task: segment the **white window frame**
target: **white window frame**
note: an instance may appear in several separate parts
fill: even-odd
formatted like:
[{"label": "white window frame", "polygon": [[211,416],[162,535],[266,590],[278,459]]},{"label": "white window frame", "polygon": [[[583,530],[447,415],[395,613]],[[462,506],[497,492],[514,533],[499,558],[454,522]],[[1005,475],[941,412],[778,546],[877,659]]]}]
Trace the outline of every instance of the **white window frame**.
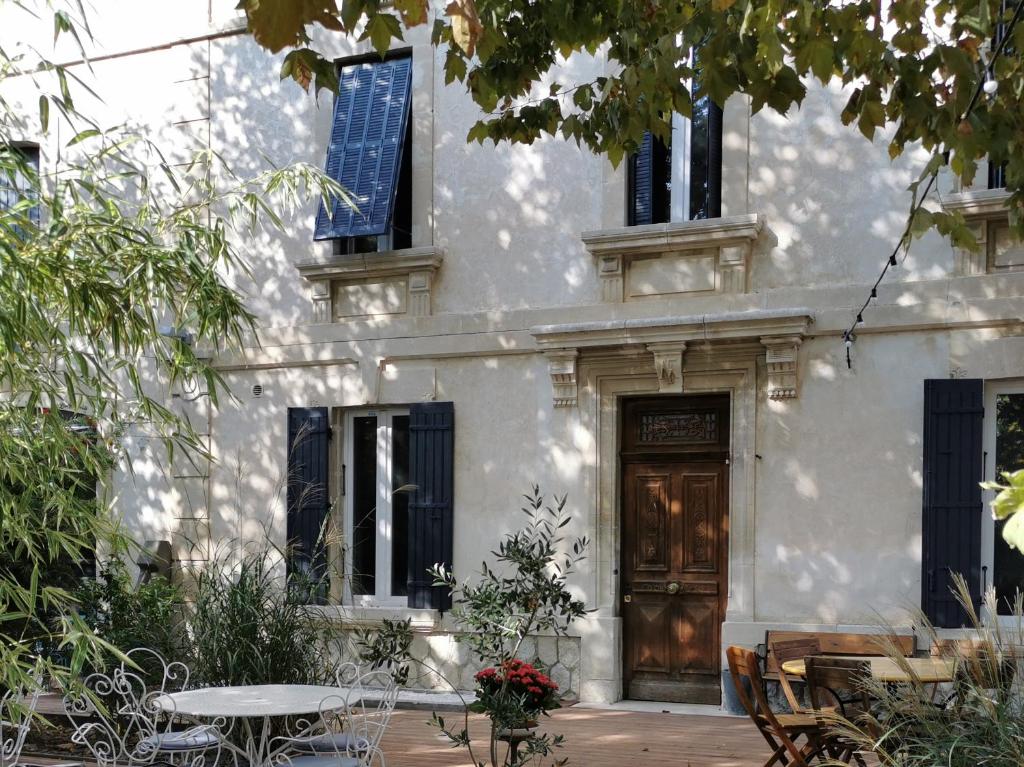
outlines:
[{"label": "white window frame", "polygon": [[[393,422],[395,417],[409,416],[409,409],[389,406],[346,410],[344,416],[344,453],[343,457],[344,475],[344,536],[346,543],[344,555],[344,597],[347,602],[362,607],[403,607],[407,605],[407,597],[392,595],[391,565],[393,496],[392,478],[393,454]],[[375,553],[375,594],[357,595],[352,593],[352,565],[351,544],[353,540],[355,467],[354,462],[354,420],[359,417],[375,416],[377,420],[376,544]]]},{"label": "white window frame", "polygon": [[[996,402],[999,395],[1006,394],[1024,394],[1024,380],[1014,380],[986,382],[985,389],[983,431],[983,480],[988,481],[1003,481],[996,474],[995,464],[996,460],[997,422]],[[995,575],[994,566],[995,523],[991,513],[990,503],[996,495],[994,491],[984,489],[981,538],[981,565],[982,571],[980,588],[993,584]],[[999,622],[1016,624],[1016,619],[1012,616],[998,616]],[[992,621],[993,616],[986,611],[982,618],[987,623]]]},{"label": "white window frame", "polygon": [[[673,111],[672,117],[671,140],[672,160],[670,202],[670,219],[673,223],[690,221],[691,144],[691,119]],[[687,79],[685,85],[692,98],[692,80]],[[687,63],[692,65],[693,55],[692,50],[687,53]],[[678,44],[682,44],[681,37]]]}]

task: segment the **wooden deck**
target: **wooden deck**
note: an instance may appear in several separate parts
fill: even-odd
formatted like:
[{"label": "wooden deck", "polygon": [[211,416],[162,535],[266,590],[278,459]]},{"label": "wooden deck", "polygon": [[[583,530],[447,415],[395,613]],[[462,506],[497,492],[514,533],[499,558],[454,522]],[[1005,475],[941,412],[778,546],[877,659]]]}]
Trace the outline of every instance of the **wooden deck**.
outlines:
[{"label": "wooden deck", "polygon": [[[581,767],[630,767],[634,765],[684,767],[761,767],[768,755],[767,745],[747,718],[643,713],[575,708],[554,711],[552,716],[541,721],[541,729],[566,736],[566,743],[559,756],[569,757],[569,764]],[[410,710],[396,711],[383,744],[388,767],[474,767],[465,749],[454,749],[429,723],[429,712]],[[469,732],[486,749],[487,723],[481,716],[473,716]],[[455,714],[446,714],[446,721],[454,721]]]},{"label": "wooden deck", "polygon": [[[542,719],[540,727],[551,733],[564,735],[566,742],[557,757],[569,757],[569,767],[728,767],[761,767],[768,755],[766,744],[747,718],[597,710],[571,707],[553,712],[551,717]],[[474,767],[465,749],[455,749],[429,724],[430,712],[421,710],[397,710],[394,715],[383,744],[387,767]],[[35,756],[27,746],[20,763],[37,767],[76,767],[82,763],[67,757],[61,759]],[[471,717],[470,731],[482,749],[486,749],[487,721],[479,714]],[[445,719],[454,725],[461,715],[445,711]],[[486,759],[486,752],[482,751],[479,758]],[[86,767],[95,764],[86,760]]]}]

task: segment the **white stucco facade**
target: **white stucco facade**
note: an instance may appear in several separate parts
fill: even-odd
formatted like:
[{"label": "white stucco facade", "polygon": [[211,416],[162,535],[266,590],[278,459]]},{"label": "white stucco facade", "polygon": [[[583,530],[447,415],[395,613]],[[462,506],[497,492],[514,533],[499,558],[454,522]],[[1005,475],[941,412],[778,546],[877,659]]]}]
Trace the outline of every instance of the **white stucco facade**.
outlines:
[{"label": "white stucco facade", "polygon": [[[721,645],[761,643],[768,628],[864,629],[884,620],[909,631],[921,589],[922,381],[931,378],[1024,379],[1024,272],[975,264],[933,233],[916,242],[884,282],[858,333],[848,369],[842,337],[906,223],[907,190],[927,159],[915,151],[890,163],[883,137],[872,144],[838,118],[846,97],[839,87],[812,86],[802,107],[785,117],[767,111],[754,115],[740,96],[725,104],[722,219],[649,228],[642,243],[625,225],[626,173],[575,145],[548,138],[529,146],[466,145],[465,135],[478,113],[460,86],[444,86],[442,61],[422,28],[407,34],[412,56],[412,250],[362,260],[333,255],[330,243],[312,241],[314,205],[287,218],[284,232],[266,232],[241,245],[252,274],[234,278],[260,322],[259,344],[214,358],[234,396],[213,409],[202,397],[183,406],[207,425],[215,463],[197,468],[163,466],[140,439],[131,447],[136,477],[119,477],[117,505],[139,539],[170,539],[181,563],[201,561],[226,542],[255,539],[266,531],[284,543],[287,408],[327,406],[338,420],[345,409],[402,405],[433,399],[455,403],[454,570],[469,575],[500,534],[517,526],[518,497],[535,481],[548,493],[567,493],[577,532],[593,542],[572,586],[595,612],[573,629],[578,641],[536,648],[572,673],[571,690],[585,701],[612,701],[621,698],[619,409],[624,396],[718,391],[730,395],[728,603]],[[100,94],[111,123],[129,115],[178,159],[196,148],[211,148],[241,176],[292,162],[324,163],[331,120],[330,97],[313,98],[279,77],[280,62],[245,36],[228,3],[180,2],[167,22],[119,16],[119,27],[93,22],[102,60],[81,74]],[[411,614],[422,645],[447,664],[462,661],[443,617],[429,611],[341,606],[324,610],[344,621]],[[369,50],[339,35],[316,40],[321,50],[342,60]],[[587,80],[606,66],[601,56],[575,61],[559,77]],[[66,135],[43,139],[43,162],[56,162]],[[955,193],[946,182],[942,199],[969,206],[971,192]],[[968,208],[981,218],[999,218],[999,207]]]}]

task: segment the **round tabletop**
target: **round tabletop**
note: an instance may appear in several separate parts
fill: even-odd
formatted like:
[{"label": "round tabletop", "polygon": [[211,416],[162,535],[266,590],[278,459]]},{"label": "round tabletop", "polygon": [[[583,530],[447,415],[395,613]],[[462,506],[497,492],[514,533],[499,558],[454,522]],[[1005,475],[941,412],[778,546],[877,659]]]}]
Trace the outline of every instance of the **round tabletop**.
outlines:
[{"label": "round tabletop", "polygon": [[[882,682],[910,682],[912,678],[925,683],[934,683],[952,681],[954,670],[954,661],[940,658],[903,658],[908,667],[913,673],[913,677],[893,659],[888,657],[842,656],[829,656],[843,659],[866,661],[870,663],[872,677]],[[789,675],[802,677],[806,675],[805,661],[801,659],[784,662],[781,667],[783,672]]]},{"label": "round tabletop", "polygon": [[272,684],[265,685],[236,686],[201,688],[160,695],[154,698],[154,705],[166,712],[204,718],[211,717],[273,717],[317,713],[326,699],[336,699],[336,707],[333,700],[324,705],[324,709],[341,708],[348,692],[346,688],[325,686]]}]

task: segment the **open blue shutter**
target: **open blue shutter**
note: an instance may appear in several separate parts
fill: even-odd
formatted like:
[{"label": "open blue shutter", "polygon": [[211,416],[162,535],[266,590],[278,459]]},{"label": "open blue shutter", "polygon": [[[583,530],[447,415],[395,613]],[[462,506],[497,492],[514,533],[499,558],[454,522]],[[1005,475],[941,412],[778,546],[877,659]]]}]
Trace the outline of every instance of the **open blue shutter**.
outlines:
[{"label": "open blue shutter", "polygon": [[651,132],[645,132],[640,148],[631,159],[630,174],[630,204],[628,225],[641,225],[653,223],[653,189],[654,167],[654,142]]},{"label": "open blue shutter", "polygon": [[326,165],[326,173],[342,185],[358,210],[342,199],[335,200],[331,217],[321,201],[316,221],[315,239],[324,239],[385,234],[391,224],[410,103],[411,75],[411,58],[405,57],[376,62],[350,65],[342,68]]},{"label": "open blue shutter", "polygon": [[980,604],[980,540],[983,505],[981,488],[982,472],[983,382],[979,379],[936,379],[924,381],[922,557],[922,608],[934,626],[952,628],[967,625],[967,616],[952,593],[952,574],[960,572],[966,579],[975,605]]},{"label": "open blue shutter", "polygon": [[290,586],[297,592],[302,591],[313,601],[326,602],[327,590],[327,560],[325,528],[330,509],[329,484],[329,449],[330,429],[327,408],[288,408],[287,510],[286,531],[288,546],[288,574]]},{"label": "open blue shutter", "polygon": [[454,451],[454,410],[452,402],[427,402],[410,406],[410,484],[414,485],[408,508],[408,603],[409,607],[448,610],[452,604],[449,591],[443,587],[434,587],[428,571],[438,563],[451,568],[453,556],[453,473]]}]

